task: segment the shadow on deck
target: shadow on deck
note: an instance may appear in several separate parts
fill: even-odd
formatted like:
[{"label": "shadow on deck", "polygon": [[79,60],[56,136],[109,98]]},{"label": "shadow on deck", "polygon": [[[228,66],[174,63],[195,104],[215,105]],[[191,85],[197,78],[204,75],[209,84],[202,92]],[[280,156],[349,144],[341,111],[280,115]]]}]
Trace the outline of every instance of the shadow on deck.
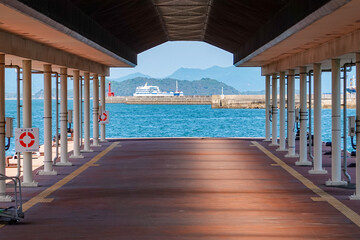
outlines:
[{"label": "shadow on deck", "polygon": [[[59,176],[33,176],[42,185],[38,188],[24,189],[25,211],[25,220],[15,225],[4,226],[0,230],[1,236],[5,239],[145,239],[301,239],[323,238],[328,239],[360,239],[359,217],[360,205],[356,200],[351,202],[345,197],[352,194],[353,190],[333,188],[327,188],[321,184],[330,176],[311,176],[306,174],[305,168],[294,166],[295,159],[283,159],[284,153],[277,153],[265,143],[257,139],[186,138],[182,139],[163,139],[111,140],[92,153],[86,153],[84,159],[73,160],[74,167],[56,167]],[[307,186],[290,174],[286,165],[314,183],[314,185],[352,211],[354,218],[350,219]],[[269,151],[267,155],[260,149],[264,146]],[[284,165],[274,161],[273,157],[283,161]]]}]

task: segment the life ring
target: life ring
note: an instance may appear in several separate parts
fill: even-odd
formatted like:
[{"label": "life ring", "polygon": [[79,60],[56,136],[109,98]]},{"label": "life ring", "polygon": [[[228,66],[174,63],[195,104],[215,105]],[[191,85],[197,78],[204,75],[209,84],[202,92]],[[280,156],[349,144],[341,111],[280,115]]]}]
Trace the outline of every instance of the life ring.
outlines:
[{"label": "life ring", "polygon": [[[20,135],[19,142],[21,145],[22,146],[26,148],[29,148],[33,146],[35,142],[35,136],[30,132],[24,132]],[[30,139],[30,142],[28,143],[25,142],[24,139],[27,135]]]},{"label": "life ring", "polygon": [[105,122],[106,121],[108,117],[106,113],[104,112],[105,113],[101,113],[103,114],[99,116],[99,121],[101,122]]}]

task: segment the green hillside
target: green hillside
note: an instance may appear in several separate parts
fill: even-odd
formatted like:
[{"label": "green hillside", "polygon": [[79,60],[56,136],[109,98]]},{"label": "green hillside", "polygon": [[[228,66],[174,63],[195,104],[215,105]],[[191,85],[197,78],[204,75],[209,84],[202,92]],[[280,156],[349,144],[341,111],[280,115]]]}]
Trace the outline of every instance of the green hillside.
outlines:
[{"label": "green hillside", "polygon": [[[183,91],[185,95],[217,95],[221,94],[221,89],[223,86],[224,94],[240,94],[236,89],[214,79],[204,78],[204,79],[192,81],[182,80],[178,80],[179,91]],[[117,81],[111,81],[112,85],[112,90],[115,94],[115,96],[132,96],[135,91],[136,87],[146,85],[144,84],[159,86],[161,91],[175,91],[176,85],[176,79],[158,79],[139,77],[119,82]]]}]

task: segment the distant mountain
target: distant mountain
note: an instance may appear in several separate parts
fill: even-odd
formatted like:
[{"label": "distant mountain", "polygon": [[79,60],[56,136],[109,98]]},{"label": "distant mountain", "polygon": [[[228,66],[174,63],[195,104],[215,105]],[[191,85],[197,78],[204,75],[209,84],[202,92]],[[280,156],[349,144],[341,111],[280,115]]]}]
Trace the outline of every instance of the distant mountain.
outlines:
[{"label": "distant mountain", "polygon": [[[212,95],[221,94],[221,89],[223,86],[224,94],[239,94],[239,91],[232,87],[213,79],[208,78],[204,78],[200,80],[191,81],[185,80],[178,80],[179,90],[184,92],[184,95]],[[115,96],[132,96],[136,89],[136,87],[145,85],[146,82],[149,85],[154,85],[159,86],[161,91],[175,91],[176,79],[167,78],[163,79],[146,78],[138,77],[139,78],[129,79],[121,82],[115,81],[111,81],[112,85],[111,86],[112,90],[115,94]]]},{"label": "distant mountain", "polygon": [[[163,80],[174,79],[193,81],[206,78],[216,80],[234,88],[245,95],[247,91],[260,91],[264,89],[264,77],[262,77],[260,68],[238,68],[233,66],[225,67],[215,66],[207,69],[203,69],[181,68]],[[14,70],[6,69],[6,88],[5,90],[9,97],[12,97],[16,92],[16,75]],[[140,73],[134,73],[120,78],[109,79],[110,81],[117,82],[123,82],[130,79],[140,78],[148,81],[155,79],[147,75]],[[33,74],[32,89],[33,95],[44,88],[43,81],[43,76],[40,74]],[[69,80],[68,85],[69,90],[71,90],[73,85],[71,80]],[[132,86],[131,94],[128,91],[126,94],[130,95],[134,92],[135,88]],[[215,92],[221,90],[221,86],[217,85],[218,89],[214,90]],[[52,85],[54,89],[55,86],[55,82],[53,78]],[[167,90],[165,83],[161,88]],[[168,90],[175,90],[175,83],[172,88]],[[189,91],[193,93],[197,91],[193,90]],[[209,93],[209,91],[205,93],[205,95]],[[184,82],[184,87],[187,86]]]},{"label": "distant mountain", "polygon": [[[44,91],[45,90],[41,89],[40,90],[34,93],[33,91],[32,98],[35,99],[44,99]],[[68,89],[68,98],[73,98],[73,91],[72,89]],[[56,98],[56,90],[54,87],[52,90],[52,98]],[[92,96],[92,89],[91,87],[90,96],[91,98]],[[59,99],[60,97],[60,91],[59,93]],[[16,98],[16,93],[15,96]]]},{"label": "distant mountain", "polygon": [[250,91],[257,91],[265,89],[265,84],[264,77],[261,76],[261,68],[256,68],[246,67],[246,68],[230,66],[231,67],[225,67],[213,66],[213,67],[206,69],[181,68],[176,71],[167,78],[171,78],[185,80],[190,80],[190,81],[203,78],[208,78],[215,79],[226,84],[235,88],[241,92]]},{"label": "distant mountain", "polygon": [[[10,99],[14,95],[16,96],[17,87],[16,74],[14,70],[12,69],[6,69],[5,74],[5,91],[7,95]],[[44,79],[42,74],[33,74],[32,77],[32,94],[33,94],[37,93],[43,89],[44,89]],[[73,89],[73,82],[72,80],[68,80],[68,89],[71,90]],[[56,87],[55,80],[53,77],[52,82],[52,87],[54,88]],[[21,93],[22,91],[22,86],[20,89]]]},{"label": "distant mountain", "polygon": [[118,78],[113,78],[115,79],[110,78],[109,80],[114,81],[122,81],[130,79],[139,78],[137,77],[146,78],[151,78],[151,76],[146,75],[139,72],[131,74]]},{"label": "distant mountain", "polygon": [[36,99],[43,99],[44,97],[44,90],[42,89],[40,90],[34,94],[33,93],[33,98]]},{"label": "distant mountain", "polygon": [[[214,66],[206,69],[186,68],[180,68],[172,74],[164,79],[175,79],[192,81],[201,79],[206,78],[214,79],[218,81],[222,82],[236,89],[241,92],[252,91],[259,91],[265,88],[265,83],[264,79],[261,75],[261,68],[252,68],[248,67],[244,68],[234,67],[235,66],[225,67]],[[120,82],[125,80],[137,78],[138,77],[151,79],[153,77],[138,72],[136,73],[130,74],[120,78],[110,79],[112,81],[118,81]]]}]

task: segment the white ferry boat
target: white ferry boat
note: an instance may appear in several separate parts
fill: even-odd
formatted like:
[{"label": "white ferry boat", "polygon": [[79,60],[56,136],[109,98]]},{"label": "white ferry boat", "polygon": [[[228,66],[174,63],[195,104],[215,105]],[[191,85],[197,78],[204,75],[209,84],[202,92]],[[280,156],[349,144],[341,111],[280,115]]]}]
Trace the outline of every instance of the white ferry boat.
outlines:
[{"label": "white ferry boat", "polygon": [[183,96],[183,92],[182,91],[178,91],[177,86],[177,81],[176,84],[176,89],[175,93],[171,91],[171,92],[161,92],[158,86],[153,86],[147,85],[147,83],[146,82],[144,86],[140,86],[136,87],[136,90],[133,96]]}]

